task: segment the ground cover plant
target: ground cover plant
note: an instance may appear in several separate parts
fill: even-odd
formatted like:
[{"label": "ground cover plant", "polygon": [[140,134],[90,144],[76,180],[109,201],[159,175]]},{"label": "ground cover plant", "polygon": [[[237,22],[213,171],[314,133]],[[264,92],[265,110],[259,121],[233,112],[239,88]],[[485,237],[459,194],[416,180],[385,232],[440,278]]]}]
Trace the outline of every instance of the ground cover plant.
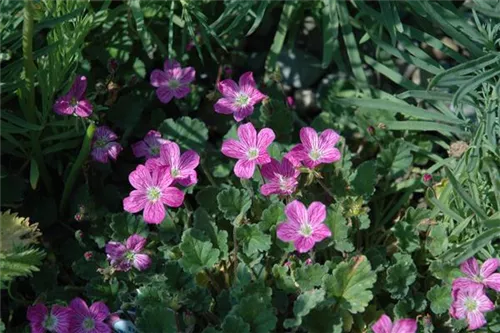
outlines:
[{"label": "ground cover plant", "polygon": [[145,332],[263,333],[270,332],[500,332],[500,22],[499,0],[447,1],[163,1],[5,1],[1,3],[1,225],[0,262],[1,310],[0,332]]}]

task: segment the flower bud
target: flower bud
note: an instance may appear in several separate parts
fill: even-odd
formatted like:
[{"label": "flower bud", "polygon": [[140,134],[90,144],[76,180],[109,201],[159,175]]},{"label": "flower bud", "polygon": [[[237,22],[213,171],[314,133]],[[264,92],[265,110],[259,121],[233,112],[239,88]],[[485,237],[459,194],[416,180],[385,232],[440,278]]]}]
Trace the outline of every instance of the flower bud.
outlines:
[{"label": "flower bud", "polygon": [[368,126],[367,130],[370,135],[374,135],[375,133],[375,129],[374,127],[370,125],[371,126]]},{"label": "flower bud", "polygon": [[426,173],[422,176],[422,180],[424,184],[429,186],[431,184],[432,180],[432,175],[428,173]]},{"label": "flower bud", "polygon": [[309,258],[303,263],[306,265],[311,265],[313,262],[311,258]]},{"label": "flower bud", "polygon": [[88,251],[84,253],[84,257],[86,261],[90,261],[93,257],[93,253],[92,251]]},{"label": "flower bud", "polygon": [[292,109],[296,108],[295,107],[295,102],[293,97],[291,96],[287,96],[286,101],[287,106]]},{"label": "flower bud", "polygon": [[108,61],[107,66],[107,68],[110,74],[112,74],[116,73],[117,69],[118,69],[119,65],[118,61],[114,58],[110,58]]}]

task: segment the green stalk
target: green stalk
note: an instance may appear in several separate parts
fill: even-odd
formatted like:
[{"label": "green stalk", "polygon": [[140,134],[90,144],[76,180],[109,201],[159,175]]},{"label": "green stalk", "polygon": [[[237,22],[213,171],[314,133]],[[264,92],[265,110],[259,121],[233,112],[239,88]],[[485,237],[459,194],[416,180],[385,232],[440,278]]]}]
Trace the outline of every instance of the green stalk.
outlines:
[{"label": "green stalk", "polygon": [[88,127],[84,136],[82,146],[78,156],[74,164],[73,165],[64,187],[64,189],[60,205],[60,213],[63,214],[66,208],[67,202],[71,193],[79,173],[90,152],[92,140],[96,127],[94,123],[90,123]]},{"label": "green stalk", "polygon": [[[25,100],[25,104],[22,109],[26,120],[33,124],[37,123],[35,100],[35,95],[34,78],[36,69],[33,58],[33,49],[32,45],[34,25],[32,1],[30,0],[25,0],[23,30],[23,38],[22,42],[24,69],[25,73],[25,91],[22,92],[22,96]],[[52,193],[52,183],[50,175],[43,159],[43,156],[37,133],[30,132],[30,138],[33,157],[37,163],[42,180],[49,193]]]}]

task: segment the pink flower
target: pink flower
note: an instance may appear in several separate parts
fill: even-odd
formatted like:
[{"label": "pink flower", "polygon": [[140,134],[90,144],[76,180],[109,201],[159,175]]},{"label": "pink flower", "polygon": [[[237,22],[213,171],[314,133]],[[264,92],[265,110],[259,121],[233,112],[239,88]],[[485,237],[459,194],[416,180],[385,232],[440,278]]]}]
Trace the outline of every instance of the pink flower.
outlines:
[{"label": "pink flower", "polygon": [[239,85],[234,81],[230,79],[227,79],[220,82],[217,87],[223,97],[218,100],[214,106],[215,112],[223,114],[233,114],[234,119],[239,122],[253,113],[254,106],[268,96],[261,93],[256,87],[252,72],[246,72],[239,78]]},{"label": "pink flower", "polygon": [[335,131],[328,129],[322,132],[319,136],[313,128],[305,127],[300,130],[300,138],[302,143],[297,145],[288,153],[285,156],[290,159],[293,163],[302,162],[307,168],[313,168],[321,164],[328,163],[332,163],[341,159],[341,152],[333,146],[339,141],[340,136]]},{"label": "pink flower", "polygon": [[303,263],[306,265],[311,265],[313,262],[311,258],[309,258]]},{"label": "pink flower", "polygon": [[112,241],[107,243],[105,248],[108,260],[110,264],[120,271],[129,271],[132,266],[141,271],[146,270],[151,264],[151,258],[146,254],[141,253],[146,244],[146,239],[139,235],[133,233],[127,240],[125,245],[121,243]]},{"label": "pink flower", "polygon": [[75,333],[112,333],[111,328],[103,322],[109,314],[109,308],[102,302],[95,302],[89,308],[83,299],[79,298],[75,298],[70,302],[70,307],[73,311],[72,322],[70,332]]},{"label": "pink flower", "polygon": [[469,330],[474,330],[483,326],[487,323],[483,313],[491,311],[495,309],[493,302],[485,295],[483,286],[472,286],[472,285],[463,289],[458,289],[453,291],[453,302],[450,309],[450,315],[456,319],[466,319],[469,326]]},{"label": "pink flower", "polygon": [[179,146],[173,142],[169,142],[161,146],[160,151],[160,158],[150,159],[146,162],[146,167],[151,170],[160,168],[159,169],[168,174],[177,182],[184,186],[191,186],[197,182],[197,173],[195,169],[199,164],[200,158],[198,154],[192,150],[188,150],[181,155]]},{"label": "pink flower", "polygon": [[288,204],[285,208],[285,215],[289,218],[285,222],[278,225],[277,230],[277,235],[279,239],[285,242],[293,241],[297,251],[302,253],[311,250],[316,242],[319,242],[326,238],[331,236],[331,232],[327,226],[323,222],[326,217],[326,209],[325,205],[319,202],[314,202],[306,209],[303,203],[296,200]]},{"label": "pink flower", "polygon": [[132,147],[133,152],[136,157],[146,157],[146,159],[154,158],[160,156],[160,147],[164,144],[170,142],[169,140],[163,139],[160,132],[154,130],[150,130],[146,135],[143,140],[133,144]]},{"label": "pink flower", "polygon": [[271,159],[271,162],[263,165],[261,171],[263,176],[267,181],[267,183],[261,186],[260,190],[263,195],[267,196],[272,194],[285,195],[289,195],[294,192],[298,184],[297,178],[300,173],[287,158],[283,158],[281,163],[275,159]]},{"label": "pink flower", "polygon": [[170,207],[178,207],[183,204],[184,197],[184,193],[179,189],[170,186],[173,181],[169,174],[162,172],[158,169],[152,170],[147,169],[144,165],[138,165],[136,169],[129,174],[129,182],[136,189],[130,192],[130,195],[123,200],[124,210],[131,213],[136,213],[143,210],[144,221],[148,223],[158,224],[162,222],[166,212],[164,204]]},{"label": "pink flower", "polygon": [[500,263],[498,259],[487,259],[480,268],[476,259],[473,257],[467,260],[460,265],[461,271],[468,276],[457,278],[452,282],[453,290],[465,288],[472,286],[484,286],[500,292],[500,273],[495,273],[497,270]]},{"label": "pink flower", "polygon": [[119,154],[123,149],[119,143],[115,142],[118,138],[118,136],[106,126],[99,126],[95,132],[92,142],[92,148],[91,155],[94,160],[101,163],[108,163],[109,158],[116,160]]},{"label": "pink flower", "polygon": [[70,115],[75,114],[81,117],[88,117],[92,114],[93,106],[84,96],[87,85],[87,80],[85,76],[77,75],[74,82],[72,86],[67,94],[63,96],[58,98],[53,106],[54,112],[61,115]]},{"label": "pink flower", "polygon": [[293,97],[291,96],[287,96],[286,99],[286,103],[288,107],[294,109],[295,107],[295,102]]},{"label": "pink flower", "polygon": [[164,63],[164,70],[154,70],[151,75],[150,78],[151,85],[157,88],[156,93],[159,99],[163,103],[168,103],[174,97],[178,99],[185,97],[190,91],[189,85],[195,78],[195,71],[193,67],[181,68],[181,65],[176,61],[167,59]]},{"label": "pink flower", "polygon": [[417,324],[416,320],[412,319],[404,319],[396,320],[393,325],[391,318],[384,314],[380,318],[372,327],[373,333],[415,333],[417,330]]},{"label": "pink flower", "polygon": [[53,305],[49,314],[47,307],[43,304],[39,303],[32,306],[28,307],[27,314],[27,318],[30,323],[31,332],[36,333],[52,332],[61,333],[67,333],[70,326],[70,322],[72,314],[72,309],[58,305]]},{"label": "pink flower", "polygon": [[271,129],[267,128],[262,129],[258,134],[251,123],[246,124],[242,125],[237,130],[240,141],[229,139],[224,142],[221,150],[223,154],[229,157],[239,159],[234,168],[235,175],[240,178],[247,179],[251,178],[255,170],[255,165],[262,165],[270,162],[271,160],[266,148],[273,142],[275,135]]}]

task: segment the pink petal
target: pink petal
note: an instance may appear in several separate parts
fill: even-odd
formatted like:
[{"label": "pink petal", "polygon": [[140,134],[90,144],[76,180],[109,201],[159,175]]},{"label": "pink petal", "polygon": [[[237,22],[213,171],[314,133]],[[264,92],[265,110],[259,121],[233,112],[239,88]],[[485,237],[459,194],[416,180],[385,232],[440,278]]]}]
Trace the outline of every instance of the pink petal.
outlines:
[{"label": "pink petal", "polygon": [[224,141],[222,145],[221,152],[226,156],[237,159],[246,158],[246,154],[247,152],[245,146],[240,142],[233,139],[229,139],[225,141]]},{"label": "pink petal", "polygon": [[275,134],[272,129],[268,128],[264,128],[258,133],[257,138],[257,147],[264,150],[268,148],[269,145],[273,142],[275,138]]},{"label": "pink petal", "polygon": [[115,260],[121,260],[127,251],[127,248],[122,244],[118,242],[112,241],[111,241],[106,244],[105,249],[106,254],[108,255],[110,259]]},{"label": "pink petal", "polygon": [[175,143],[174,142],[170,142],[161,146],[160,155],[161,159],[167,162],[167,165],[177,169],[179,168],[180,158],[180,150],[179,146]]},{"label": "pink petal", "polygon": [[299,144],[295,146],[284,156],[286,158],[296,167],[300,166],[301,162],[302,161],[306,158],[308,158],[308,156],[302,144]]},{"label": "pink petal", "polygon": [[69,307],[77,314],[81,316],[88,316],[90,313],[89,309],[87,305],[83,299],[76,297],[78,298],[74,298],[70,303]]},{"label": "pink petal", "polygon": [[180,86],[174,90],[173,93],[176,99],[180,99],[183,98],[189,94],[191,89],[190,88],[189,86]]},{"label": "pink petal", "polygon": [[484,326],[487,322],[483,313],[476,311],[474,312],[467,312],[466,314],[466,318],[469,325],[468,324],[468,329],[471,330],[475,330],[479,328]]},{"label": "pink petal", "polygon": [[91,151],[91,155],[94,160],[101,163],[108,163],[109,159],[108,152],[106,149],[100,148],[95,148]]},{"label": "pink petal", "polygon": [[182,205],[184,200],[184,196],[185,196],[184,192],[179,189],[175,187],[171,187],[164,189],[162,192],[162,202],[168,206],[171,207],[178,207]]},{"label": "pink petal", "polygon": [[123,203],[124,210],[130,213],[136,213],[144,209],[145,205],[146,205],[147,199],[146,193],[138,190],[133,190],[128,197],[124,198]]},{"label": "pink petal", "polygon": [[105,147],[108,153],[109,157],[113,159],[114,160],[116,160],[119,154],[123,149],[121,145],[118,143],[116,142],[112,142],[105,146]]},{"label": "pink petal", "polygon": [[235,165],[234,170],[236,176],[240,178],[246,179],[250,179],[253,175],[255,170],[255,165],[256,165],[255,161],[243,160],[239,159]]},{"label": "pink petal", "polygon": [[150,159],[146,160],[145,167],[151,172],[155,170],[155,169],[164,168],[166,167],[160,158],[148,158]]},{"label": "pink petal", "polygon": [[294,243],[294,245],[296,249],[299,253],[303,253],[307,252],[313,248],[315,244],[315,240],[311,237],[299,237]]},{"label": "pink petal", "polygon": [[109,314],[109,309],[104,302],[99,301],[92,304],[89,309],[91,313],[93,318],[97,321],[100,322],[104,321]]},{"label": "pink petal", "polygon": [[241,143],[248,148],[252,147],[257,147],[257,133],[252,123],[248,123],[238,127],[237,132]]},{"label": "pink petal", "polygon": [[327,164],[335,162],[341,159],[341,154],[339,150],[335,148],[331,148],[333,149],[329,149],[321,151],[321,156],[317,161],[318,163],[322,163]]},{"label": "pink petal", "polygon": [[56,304],[52,306],[51,313],[53,316],[57,318],[57,321],[56,332],[59,333],[67,332],[69,329],[71,323],[72,311],[70,308],[61,306]]},{"label": "pink petal", "polygon": [[265,184],[260,187],[260,191],[264,196],[268,196],[272,194],[282,194],[283,191],[281,189],[278,183],[276,182],[270,182],[266,184]]},{"label": "pink petal", "polygon": [[311,203],[307,210],[309,223],[313,226],[320,225],[326,218],[326,206],[320,202],[314,202],[312,203]]},{"label": "pink petal", "polygon": [[180,63],[175,60],[167,59],[164,63],[164,71],[170,71],[181,68],[181,67]]},{"label": "pink petal", "polygon": [[61,97],[54,103],[53,107],[53,111],[56,113],[60,115],[69,115],[73,114],[73,107],[70,105],[69,100],[66,99],[66,97]]},{"label": "pink petal", "polygon": [[244,119],[252,114],[254,110],[254,107],[250,104],[244,107],[235,107],[235,110],[233,114],[233,118],[238,122],[242,121]]},{"label": "pink petal", "polygon": [[392,333],[415,333],[417,330],[417,324],[416,320],[412,319],[399,319],[401,320],[396,320],[392,329]]},{"label": "pink petal", "polygon": [[30,325],[31,329],[31,333],[45,333],[46,331],[44,327],[43,328],[42,323],[38,323],[38,322],[36,323],[31,323]]},{"label": "pink petal", "polygon": [[373,332],[376,333],[391,333],[392,331],[392,323],[390,317],[384,314],[380,318],[372,327]]},{"label": "pink petal", "polygon": [[153,87],[160,87],[166,85],[168,82],[168,77],[165,72],[157,69],[155,71],[154,69],[150,76],[150,82]]},{"label": "pink petal", "polygon": [[266,150],[259,149],[259,156],[253,161],[257,164],[260,165],[264,165],[270,163],[271,159],[271,158]]},{"label": "pink petal", "polygon": [[[111,333],[113,332],[111,328],[106,323],[100,322],[96,322],[95,325],[93,332],[88,332],[91,333]],[[79,331],[78,333],[80,333]],[[85,333],[87,333],[86,331]]]},{"label": "pink petal", "polygon": [[281,174],[286,177],[295,178],[299,176],[300,175],[300,171],[296,169],[295,165],[287,158],[285,156],[282,160],[280,168],[281,168]]},{"label": "pink petal", "polygon": [[324,149],[333,148],[334,145],[339,141],[340,137],[338,133],[330,129],[327,129],[322,132],[319,137],[319,148],[323,150]]},{"label": "pink petal", "polygon": [[300,236],[298,226],[295,224],[287,222],[286,222],[279,224],[277,227],[277,237],[281,240],[285,242],[296,241]]},{"label": "pink petal", "polygon": [[164,204],[160,201],[158,201],[154,203],[150,202],[147,202],[144,209],[143,217],[145,222],[147,223],[156,224],[160,224],[163,220],[165,216],[165,209]]},{"label": "pink petal", "polygon": [[480,269],[480,276],[484,278],[489,276],[495,272],[497,271],[499,264],[500,264],[498,259],[494,258],[491,258],[486,260],[483,264]]},{"label": "pink petal", "polygon": [[308,221],[308,213],[306,208],[303,203],[297,200],[294,200],[286,206],[284,212],[288,219],[288,221],[292,222],[296,224],[300,224],[307,223]]},{"label": "pink petal", "polygon": [[188,176],[185,178],[177,179],[177,182],[183,186],[186,187],[188,187],[192,185],[197,183],[198,179],[197,178],[197,174],[194,170],[193,172],[189,172],[189,176]]},{"label": "pink petal", "polygon": [[89,117],[92,113],[93,107],[91,103],[87,100],[85,99],[81,99],[83,100],[80,100],[75,108],[75,113],[79,116],[83,118]]},{"label": "pink petal", "polygon": [[311,236],[314,240],[315,242],[319,242],[329,237],[331,237],[332,234],[330,230],[327,225],[323,224],[319,224],[321,225],[314,226],[314,230],[312,236]]},{"label": "pink petal", "polygon": [[156,94],[160,101],[165,104],[170,102],[174,95],[172,90],[171,89],[171,88],[165,86],[161,86],[156,90]]},{"label": "pink petal", "polygon": [[68,94],[74,97],[78,100],[83,96],[87,87],[87,80],[85,76],[83,76],[77,75]]},{"label": "pink petal", "polygon": [[271,159],[270,163],[264,164],[261,169],[261,172],[262,176],[268,180],[275,179],[280,173],[281,165],[276,159],[272,158]]},{"label": "pink petal", "polygon": [[463,262],[460,266],[462,272],[467,275],[471,277],[476,277],[479,273],[479,266],[477,260],[473,257],[472,257]]},{"label": "pink petal", "polygon": [[478,287],[482,287],[482,284],[480,283],[465,277],[461,277],[454,279],[452,283],[452,288],[453,290],[457,290],[471,288]]},{"label": "pink petal", "polygon": [[229,97],[233,99],[236,96],[240,89],[239,88],[235,81],[234,81],[230,79],[228,79],[220,81],[217,87],[220,93],[225,97]]},{"label": "pink petal", "polygon": [[256,84],[253,77],[253,73],[251,72],[246,72],[240,76],[239,83],[240,88],[245,88],[248,86],[252,87],[256,87]]},{"label": "pink petal", "polygon": [[150,130],[146,135],[144,138],[144,141],[150,146],[157,146],[170,142],[169,140],[163,139],[161,133],[157,131],[153,130]]},{"label": "pink petal", "polygon": [[234,105],[233,101],[227,98],[221,98],[215,103],[214,108],[215,112],[223,114],[233,114],[237,109]]},{"label": "pink petal", "polygon": [[182,154],[180,158],[179,169],[183,170],[184,171],[192,170],[194,169],[199,165],[200,157],[196,152],[192,150],[188,150]]},{"label": "pink petal", "polygon": [[130,173],[128,178],[130,183],[134,188],[143,190],[147,189],[151,184],[152,186],[152,179],[150,171],[143,165],[138,165],[135,170]]},{"label": "pink petal", "polygon": [[126,248],[134,252],[140,252],[145,247],[147,239],[137,234],[132,234],[127,240],[126,244]]},{"label": "pink petal", "polygon": [[37,303],[37,304],[28,307],[27,314],[27,320],[33,323],[39,323],[43,322],[45,317],[48,313],[48,309],[45,305],[41,303]]},{"label": "pink petal", "polygon": [[487,312],[491,311],[495,309],[495,306],[493,302],[488,298],[486,294],[482,294],[477,298],[478,304],[478,311],[483,312]]},{"label": "pink petal", "polygon": [[144,254],[137,254],[134,256],[133,265],[134,267],[140,271],[147,270],[145,269],[149,268],[152,262],[150,257],[148,255]]},{"label": "pink petal", "polygon": [[149,156],[149,148],[145,141],[142,140],[138,142],[131,145],[132,150],[135,157],[142,157]]},{"label": "pink petal", "polygon": [[302,127],[300,131],[300,138],[303,145],[303,146],[307,152],[309,152],[314,149],[318,149],[319,147],[319,141],[318,136],[316,132],[313,128],[309,127]]},{"label": "pink petal", "polygon": [[252,87],[253,88],[245,89],[241,89],[246,92],[250,98],[251,104],[253,105],[257,104],[263,100],[268,97],[268,96],[262,93],[256,88]]},{"label": "pink petal", "polygon": [[500,292],[500,273],[496,273],[492,274],[488,277],[483,279],[483,283],[489,288],[496,290],[498,292]]},{"label": "pink petal", "polygon": [[103,139],[107,141],[108,142],[113,141],[118,139],[118,136],[107,126],[102,126],[98,127],[94,135],[94,141],[98,139]]},{"label": "pink petal", "polygon": [[182,75],[180,79],[180,83],[184,85],[190,84],[195,78],[195,74],[196,72],[194,68],[192,67],[187,67],[182,70]]}]

